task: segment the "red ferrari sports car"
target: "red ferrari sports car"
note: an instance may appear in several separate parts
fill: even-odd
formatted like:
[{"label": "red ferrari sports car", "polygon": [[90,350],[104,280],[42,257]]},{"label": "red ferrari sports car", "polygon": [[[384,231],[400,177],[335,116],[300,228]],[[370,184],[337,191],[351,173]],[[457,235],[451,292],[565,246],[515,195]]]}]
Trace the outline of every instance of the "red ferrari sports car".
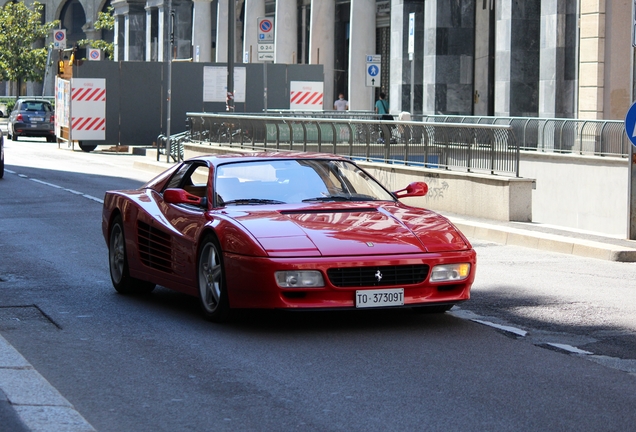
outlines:
[{"label": "red ferrari sports car", "polygon": [[402,204],[400,198],[426,195],[426,183],[412,183],[402,190],[391,193],[351,160],[333,155],[312,153],[258,153],[246,155],[224,155],[197,157],[176,165],[138,189],[107,192],[104,200],[102,228],[109,251],[110,274],[116,291],[125,294],[149,293],[158,285],[198,297],[205,317],[213,322],[226,320],[234,308],[294,309],[411,307],[424,312],[445,312],[457,303],[469,299],[475,272],[476,254],[466,237],[444,217],[431,211]]}]

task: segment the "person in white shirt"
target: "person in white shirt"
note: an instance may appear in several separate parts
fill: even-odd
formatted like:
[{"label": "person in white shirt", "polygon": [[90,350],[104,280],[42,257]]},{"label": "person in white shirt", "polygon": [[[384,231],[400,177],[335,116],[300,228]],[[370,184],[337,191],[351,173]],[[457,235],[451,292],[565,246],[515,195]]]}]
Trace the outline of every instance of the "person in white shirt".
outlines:
[{"label": "person in white shirt", "polygon": [[343,111],[348,110],[349,107],[348,102],[344,97],[344,93],[339,93],[339,99],[334,102],[334,109],[339,111]]}]

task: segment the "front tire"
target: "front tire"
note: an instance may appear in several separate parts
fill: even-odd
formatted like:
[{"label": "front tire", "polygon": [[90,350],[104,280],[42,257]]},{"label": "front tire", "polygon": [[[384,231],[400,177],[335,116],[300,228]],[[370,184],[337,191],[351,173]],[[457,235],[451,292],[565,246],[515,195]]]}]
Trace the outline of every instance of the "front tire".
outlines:
[{"label": "front tire", "polygon": [[117,292],[127,295],[133,294],[148,294],[155,288],[155,284],[137,279],[130,276],[128,267],[123,224],[121,216],[117,216],[114,220],[110,230],[109,243],[109,266],[112,283]]},{"label": "front tire", "polygon": [[199,251],[197,271],[200,305],[204,316],[207,320],[215,322],[222,322],[228,320],[230,315],[230,309],[225,280],[223,261],[221,249],[216,240],[213,236],[209,235],[203,239]]}]

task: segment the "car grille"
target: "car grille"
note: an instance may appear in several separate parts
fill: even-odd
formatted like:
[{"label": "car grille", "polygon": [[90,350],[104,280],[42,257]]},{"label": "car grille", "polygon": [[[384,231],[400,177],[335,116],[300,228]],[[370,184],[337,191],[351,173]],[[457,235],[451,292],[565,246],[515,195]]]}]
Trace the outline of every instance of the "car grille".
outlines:
[{"label": "car grille", "polygon": [[171,244],[169,235],[145,223],[138,221],[138,241],[140,258],[143,264],[155,269],[172,274],[171,255]]},{"label": "car grille", "polygon": [[404,285],[408,285],[422,283],[427,277],[429,270],[429,266],[424,264],[416,265],[392,266],[359,267],[349,268],[333,268],[328,270],[327,274],[331,283],[337,287],[355,287]]}]

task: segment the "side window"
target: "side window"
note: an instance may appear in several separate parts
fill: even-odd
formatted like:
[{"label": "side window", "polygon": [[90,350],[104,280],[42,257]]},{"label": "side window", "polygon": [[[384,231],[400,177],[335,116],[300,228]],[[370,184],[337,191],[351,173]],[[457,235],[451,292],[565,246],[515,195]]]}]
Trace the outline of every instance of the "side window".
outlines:
[{"label": "side window", "polygon": [[187,171],[191,168],[191,164],[184,163],[173,175],[169,182],[167,183],[166,188],[177,188],[181,187],[181,182],[183,178],[187,173]]},{"label": "side window", "polygon": [[207,186],[209,175],[209,169],[206,164],[196,163],[184,163],[174,174],[166,186],[166,188],[178,188],[183,189],[192,194],[201,197],[206,197]]}]

